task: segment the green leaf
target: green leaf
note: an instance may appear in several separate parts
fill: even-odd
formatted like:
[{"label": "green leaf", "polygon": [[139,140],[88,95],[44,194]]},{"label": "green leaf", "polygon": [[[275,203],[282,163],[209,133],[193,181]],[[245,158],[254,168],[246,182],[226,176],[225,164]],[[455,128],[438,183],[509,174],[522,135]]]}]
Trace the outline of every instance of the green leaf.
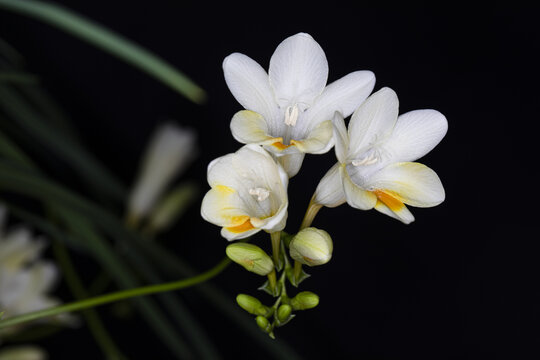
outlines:
[{"label": "green leaf", "polygon": [[[94,257],[109,271],[120,286],[124,288],[132,288],[140,286],[120,257],[116,255],[107,243],[92,227],[87,221],[74,213],[68,210],[56,207],[63,219],[74,235],[80,237],[94,253]],[[192,353],[188,345],[174,329],[165,315],[160,310],[156,303],[149,298],[143,297],[132,299],[147,322],[175,355],[180,359],[189,359],[194,358]]]},{"label": "green leaf", "polygon": [[39,115],[39,114],[32,110],[17,93],[4,86],[0,86],[0,106],[6,113],[11,118],[33,138],[41,143],[49,150],[64,160],[73,168],[80,173],[82,180],[96,185],[103,193],[107,194],[115,199],[123,202],[126,195],[126,191],[123,185],[106,169],[92,156],[88,153],[76,143],[70,140],[47,125]]},{"label": "green leaf", "polygon": [[34,18],[49,24],[80,38],[142,70],[183,95],[194,102],[200,104],[205,101],[206,93],[186,76],[166,62],[142,47],[99,24],[58,5],[32,0],[0,0],[0,8]]}]

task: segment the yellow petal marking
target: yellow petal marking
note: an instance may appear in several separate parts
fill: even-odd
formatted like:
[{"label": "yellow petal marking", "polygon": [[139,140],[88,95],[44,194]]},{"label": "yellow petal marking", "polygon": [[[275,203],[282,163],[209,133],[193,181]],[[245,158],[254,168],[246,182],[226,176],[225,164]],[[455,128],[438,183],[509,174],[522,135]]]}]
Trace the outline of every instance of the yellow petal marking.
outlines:
[{"label": "yellow petal marking", "polygon": [[227,230],[233,233],[242,233],[250,230],[255,228],[252,224],[248,216],[246,221],[241,224],[237,226],[230,227],[226,227]]},{"label": "yellow petal marking", "polygon": [[272,146],[273,146],[279,150],[282,151],[286,149],[291,146],[294,146],[295,144],[291,142],[291,144],[289,145],[284,145],[282,141],[278,141],[272,144]]},{"label": "yellow petal marking", "polygon": [[388,190],[375,190],[373,192],[381,202],[385,204],[388,208],[395,212],[399,211],[404,208],[404,205],[402,201],[398,199],[398,195]]}]

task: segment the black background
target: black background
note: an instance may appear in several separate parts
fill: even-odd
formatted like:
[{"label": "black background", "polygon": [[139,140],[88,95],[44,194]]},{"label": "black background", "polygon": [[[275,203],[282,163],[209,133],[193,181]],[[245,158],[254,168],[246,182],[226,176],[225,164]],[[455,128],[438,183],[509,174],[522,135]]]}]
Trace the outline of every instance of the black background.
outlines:
[{"label": "black background", "polygon": [[[0,36],[16,47],[27,58],[27,66],[71,116],[85,145],[127,184],[131,184],[146,141],[157,124],[171,119],[198,130],[199,158],[180,179],[192,179],[202,184],[201,199],[206,189],[206,164],[216,157],[235,151],[240,145],[230,136],[229,121],[240,108],[224,82],[221,65],[223,58],[234,51],[245,53],[266,68],[276,46],[285,38],[298,32],[309,32],[325,50],[330,68],[329,83],[355,70],[372,70],[377,78],[375,91],[386,85],[394,89],[400,98],[400,113],[423,108],[437,109],[448,118],[449,132],[440,144],[420,161],[437,171],[448,195],[444,203],[432,209],[411,209],[417,220],[408,226],[374,211],[364,212],[345,206],[320,211],[314,225],[330,232],[334,241],[334,257],[328,265],[311,269],[312,276],[302,286],[321,295],[319,308],[301,314],[276,333],[304,358],[369,359],[482,359],[539,359],[539,250],[536,219],[538,212],[537,141],[538,104],[537,75],[539,38],[536,8],[491,4],[485,7],[437,6],[318,3],[299,5],[255,1],[243,6],[216,6],[208,2],[164,1],[147,2],[65,1],[72,9],[107,26],[156,53],[187,74],[208,92],[208,103],[197,106],[136,69],[53,27],[13,14],[0,11]],[[202,271],[222,257],[226,244],[217,227],[200,219],[198,202],[180,224],[164,235],[164,243]],[[183,294],[224,358],[272,358],[245,337],[244,333],[188,290]],[[287,230],[296,230],[318,181],[335,161],[333,150],[325,155],[307,157],[299,174],[289,183],[290,212]],[[43,342],[54,359],[95,359],[101,356],[84,327]],[[111,324],[119,346],[134,359],[150,358],[142,352],[157,352],[156,358],[171,357],[141,323],[133,327]],[[213,281],[232,298],[239,292],[256,294],[259,278],[233,266]],[[262,233],[255,238],[258,245],[270,245]]]}]

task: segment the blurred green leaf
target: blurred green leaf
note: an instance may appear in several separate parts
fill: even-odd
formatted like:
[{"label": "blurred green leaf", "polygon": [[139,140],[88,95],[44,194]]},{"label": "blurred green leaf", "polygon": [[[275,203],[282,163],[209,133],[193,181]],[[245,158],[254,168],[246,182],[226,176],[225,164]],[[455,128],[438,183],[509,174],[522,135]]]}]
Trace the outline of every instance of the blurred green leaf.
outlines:
[{"label": "blurred green leaf", "polygon": [[14,143],[5,135],[4,135],[0,129],[0,153],[5,157],[21,164],[29,168],[33,168],[32,161],[27,157],[25,153],[21,151],[19,147]]},{"label": "blurred green leaf", "polygon": [[27,133],[45,146],[49,150],[70,164],[72,168],[76,169],[81,175],[82,180],[89,182],[98,186],[101,191],[109,195],[115,199],[123,202],[127,191],[119,181],[93,157],[82,148],[79,145],[47,125],[39,115],[28,106],[16,91],[5,86],[0,86],[0,106],[10,118],[17,122]]},{"label": "blurred green leaf", "polygon": [[0,83],[28,83],[33,84],[38,82],[39,78],[35,75],[27,73],[21,72],[16,72],[0,71]]},{"label": "blurred green leaf", "polygon": [[19,13],[45,22],[78,37],[144,71],[180,93],[192,101],[199,104],[205,101],[206,95],[204,91],[183,74],[166,62],[142,47],[98,24],[58,5],[32,0],[0,0],[0,8]]},{"label": "blurred green leaf", "polygon": [[[113,277],[122,288],[134,288],[140,286],[140,283],[131,275],[129,270],[120,257],[116,255],[109,245],[93,228],[85,219],[80,217],[71,211],[57,207],[56,210],[61,210],[60,214],[72,232],[83,239],[94,253],[94,257],[110,272]],[[154,330],[159,337],[179,359],[195,359],[193,354],[188,345],[170,324],[168,319],[161,311],[155,302],[151,299],[147,297],[133,298],[134,302],[147,322]]]}]

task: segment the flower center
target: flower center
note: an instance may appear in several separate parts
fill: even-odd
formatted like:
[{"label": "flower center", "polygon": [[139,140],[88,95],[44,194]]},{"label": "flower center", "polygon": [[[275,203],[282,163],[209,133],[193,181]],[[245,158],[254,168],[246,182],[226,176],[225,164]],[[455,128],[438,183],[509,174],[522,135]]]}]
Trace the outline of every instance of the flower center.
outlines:
[{"label": "flower center", "polygon": [[360,158],[352,161],[352,165],[356,167],[360,166],[364,166],[371,165],[379,161],[379,159],[376,154],[373,152]]},{"label": "flower center", "polygon": [[257,201],[261,202],[265,200],[269,197],[270,193],[270,190],[263,188],[252,188],[248,191],[250,195],[255,196],[256,196]]},{"label": "flower center", "polygon": [[292,105],[294,106],[288,106],[285,110],[285,116],[284,123],[289,126],[295,126],[298,118],[299,112],[299,110],[297,104]]}]

